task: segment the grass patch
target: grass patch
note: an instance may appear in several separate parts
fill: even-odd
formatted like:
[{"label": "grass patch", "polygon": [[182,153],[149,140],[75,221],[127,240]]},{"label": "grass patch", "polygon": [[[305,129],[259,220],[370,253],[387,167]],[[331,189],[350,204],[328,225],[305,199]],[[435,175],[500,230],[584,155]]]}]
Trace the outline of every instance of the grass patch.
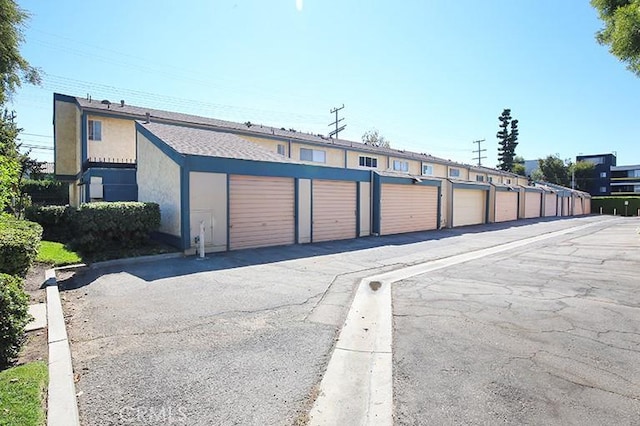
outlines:
[{"label": "grass patch", "polygon": [[82,263],[82,258],[77,253],[66,248],[64,244],[56,242],[46,241],[42,241],[36,259],[36,261],[57,266],[62,266],[80,263]]},{"label": "grass patch", "polygon": [[39,361],[7,369],[0,373],[0,426],[39,426],[45,424],[44,398],[48,379],[47,366],[44,362]]}]

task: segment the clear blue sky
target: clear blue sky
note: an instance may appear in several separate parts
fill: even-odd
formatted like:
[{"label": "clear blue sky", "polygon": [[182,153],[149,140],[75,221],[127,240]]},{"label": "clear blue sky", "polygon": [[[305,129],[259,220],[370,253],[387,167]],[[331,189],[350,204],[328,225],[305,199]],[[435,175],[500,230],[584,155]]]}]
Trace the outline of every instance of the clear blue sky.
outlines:
[{"label": "clear blue sky", "polygon": [[[365,131],[375,127],[392,142],[392,148],[413,150],[472,164],[473,139],[486,139],[486,165],[496,166],[498,116],[506,106],[520,122],[520,143],[516,153],[530,160],[552,154],[574,159],[579,154],[618,152],[618,164],[640,164],[640,81],[593,39],[601,24],[588,1],[526,0],[391,1],[307,0],[127,1],[119,2],[21,0],[20,5],[32,14],[22,51],[26,59],[44,71],[43,87],[22,86],[12,103],[24,132],[24,143],[52,146],[52,92],[104,99],[243,122],[247,121],[326,134],[333,117],[328,110],[344,104],[343,114],[347,127],[340,137],[357,141]],[[52,160],[52,151],[33,151],[42,160]]]}]

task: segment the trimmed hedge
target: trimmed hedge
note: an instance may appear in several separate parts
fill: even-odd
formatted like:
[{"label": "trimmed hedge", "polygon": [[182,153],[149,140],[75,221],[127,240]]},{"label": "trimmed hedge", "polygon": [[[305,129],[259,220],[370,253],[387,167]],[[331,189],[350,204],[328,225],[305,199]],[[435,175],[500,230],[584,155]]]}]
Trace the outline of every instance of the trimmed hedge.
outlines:
[{"label": "trimmed hedge", "polygon": [[113,247],[135,247],[146,243],[150,233],[157,230],[160,225],[160,212],[159,205],[155,203],[129,202],[98,202],[94,203],[83,204],[74,217],[74,231],[76,235],[71,244],[80,251],[90,252]]},{"label": "trimmed hedge", "polygon": [[0,273],[5,273],[25,277],[30,267],[37,255],[43,231],[41,226],[36,223],[24,220],[19,220],[9,215],[0,215]]},{"label": "trimmed hedge", "polygon": [[51,179],[35,180],[28,179],[23,184],[23,192],[30,196],[33,204],[64,205],[69,203],[69,198],[68,183]]},{"label": "trimmed hedge", "polygon": [[[620,197],[593,197],[591,203],[591,209],[592,213],[599,213],[602,206],[602,214],[614,214],[614,208],[616,211],[616,215],[626,216],[638,216],[638,211],[640,208],[640,197],[622,196]],[[626,215],[625,212],[625,207],[624,202],[628,200],[628,206],[626,206]]]},{"label": "trimmed hedge", "polygon": [[25,333],[24,329],[30,318],[28,311],[28,297],[23,288],[23,283],[20,278],[5,274],[0,274],[0,369],[10,365],[16,359],[25,340]]},{"label": "trimmed hedge", "polygon": [[76,213],[76,209],[70,206],[32,206],[25,210],[25,215],[26,219],[36,222],[43,227],[43,239],[51,241],[66,243],[71,241],[73,237],[74,216]]},{"label": "trimmed hedge", "polygon": [[45,239],[68,243],[75,249],[85,253],[92,253],[105,249],[137,247],[146,243],[151,232],[157,231],[160,225],[160,209],[158,204],[154,203],[132,202],[95,202],[81,205],[78,209],[68,206],[60,207],[52,206],[31,208],[27,213],[27,217],[40,223],[45,229]]}]

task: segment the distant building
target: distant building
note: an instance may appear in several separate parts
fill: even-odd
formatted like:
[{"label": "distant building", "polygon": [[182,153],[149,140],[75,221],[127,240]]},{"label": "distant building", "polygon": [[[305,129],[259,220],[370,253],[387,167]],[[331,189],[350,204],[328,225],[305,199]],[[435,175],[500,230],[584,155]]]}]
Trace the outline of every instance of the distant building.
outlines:
[{"label": "distant building", "polygon": [[576,157],[576,162],[585,161],[593,163],[595,165],[592,184],[590,186],[590,194],[594,196],[603,196],[610,195],[612,191],[611,184],[611,171],[613,166],[616,166],[616,156],[613,154],[598,154],[594,155],[582,155]]},{"label": "distant building", "polygon": [[611,191],[610,195],[627,195],[625,196],[632,195],[640,196],[640,165],[631,165],[627,166],[612,166],[610,170],[611,171],[610,184]]}]

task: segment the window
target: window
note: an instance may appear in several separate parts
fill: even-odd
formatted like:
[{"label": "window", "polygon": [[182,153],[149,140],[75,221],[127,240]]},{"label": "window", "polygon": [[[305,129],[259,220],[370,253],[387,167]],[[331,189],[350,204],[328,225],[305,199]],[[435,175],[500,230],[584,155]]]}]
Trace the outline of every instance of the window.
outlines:
[{"label": "window", "polygon": [[511,184],[511,179],[509,178],[506,179],[506,184]]},{"label": "window", "polygon": [[633,170],[631,174],[630,172],[630,177],[640,177],[640,170]]},{"label": "window", "polygon": [[286,155],[285,150],[285,145],[282,144],[278,144],[277,147],[277,153],[283,156],[285,156]]},{"label": "window", "polygon": [[422,167],[422,175],[429,176],[433,176],[433,165],[427,164],[423,164]]},{"label": "window", "polygon": [[606,178],[607,176],[607,172],[605,171],[606,172],[601,172],[600,174],[600,178]]},{"label": "window", "polygon": [[377,158],[365,156],[359,156],[359,165],[363,167],[366,167],[377,168]]},{"label": "window", "polygon": [[326,155],[325,151],[302,148],[300,150],[300,160],[305,161],[324,163],[326,162]]},{"label": "window", "polygon": [[395,160],[393,162],[393,170],[398,171],[408,172],[408,163],[407,161]]},{"label": "window", "polygon": [[96,141],[100,141],[102,140],[101,135],[101,121],[93,120],[89,120],[88,123],[88,139],[91,140]]},{"label": "window", "polygon": [[600,187],[599,192],[601,193],[605,193],[607,192],[607,188],[603,186],[604,187]]},{"label": "window", "polygon": [[488,182],[493,182],[493,177],[491,176],[488,177]]},{"label": "window", "polygon": [[476,175],[476,181],[479,182],[484,182],[484,176],[482,175]]},{"label": "window", "polygon": [[460,169],[456,168],[450,168],[449,171],[449,176],[452,177],[460,177]]}]

